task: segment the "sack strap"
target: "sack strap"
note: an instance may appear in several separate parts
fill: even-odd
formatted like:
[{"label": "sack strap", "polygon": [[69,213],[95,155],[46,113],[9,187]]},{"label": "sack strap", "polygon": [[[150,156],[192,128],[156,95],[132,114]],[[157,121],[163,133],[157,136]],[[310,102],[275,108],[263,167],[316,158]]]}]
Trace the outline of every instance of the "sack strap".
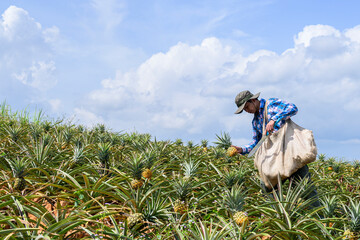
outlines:
[{"label": "sack strap", "polygon": [[266,136],[266,124],[265,124],[267,121],[267,113],[268,113],[267,109],[268,105],[268,101],[267,100],[264,107],[264,111],[263,124],[263,136]]}]

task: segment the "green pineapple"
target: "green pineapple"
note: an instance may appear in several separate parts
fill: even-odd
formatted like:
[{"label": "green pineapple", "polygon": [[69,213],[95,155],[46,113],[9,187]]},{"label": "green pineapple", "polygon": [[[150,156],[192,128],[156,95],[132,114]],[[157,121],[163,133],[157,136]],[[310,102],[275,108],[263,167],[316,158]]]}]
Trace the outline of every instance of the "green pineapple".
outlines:
[{"label": "green pineapple", "polygon": [[128,227],[131,229],[137,225],[137,224],[141,224],[144,220],[144,215],[141,213],[134,213],[130,215],[127,219]]},{"label": "green pineapple", "polygon": [[221,135],[216,135],[218,141],[214,142],[217,146],[226,150],[227,150],[227,156],[231,157],[236,155],[237,154],[237,150],[236,148],[231,146],[232,145],[231,138],[229,134],[224,132],[225,133],[221,133]]},{"label": "green pineapple", "polygon": [[6,157],[6,160],[9,164],[11,168],[15,179],[13,187],[16,190],[21,191],[25,189],[26,185],[26,181],[24,178],[26,174],[27,169],[29,162],[25,158],[7,159]]}]

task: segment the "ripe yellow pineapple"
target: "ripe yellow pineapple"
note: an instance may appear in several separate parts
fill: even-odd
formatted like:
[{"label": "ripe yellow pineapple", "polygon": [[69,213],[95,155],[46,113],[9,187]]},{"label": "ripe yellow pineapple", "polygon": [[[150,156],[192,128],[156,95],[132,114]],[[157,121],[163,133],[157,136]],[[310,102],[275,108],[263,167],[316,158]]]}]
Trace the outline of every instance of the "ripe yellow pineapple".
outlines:
[{"label": "ripe yellow pineapple", "polygon": [[128,226],[130,229],[137,225],[138,224],[142,223],[142,222],[144,219],[144,215],[141,213],[134,213],[130,215],[127,219]]},{"label": "ripe yellow pineapple", "polygon": [[241,226],[244,222],[248,220],[248,216],[246,212],[240,211],[237,212],[233,215],[233,219],[236,223],[237,225]]},{"label": "ripe yellow pineapple", "polygon": [[229,147],[227,150],[227,155],[231,157],[236,155],[237,153],[237,149],[234,147]]},{"label": "ripe yellow pineapple", "polygon": [[133,189],[137,189],[141,188],[144,182],[142,181],[144,180],[138,179],[133,179],[131,182],[131,186]]},{"label": "ripe yellow pineapple", "polygon": [[174,212],[178,213],[183,214],[187,211],[187,203],[186,205],[185,201],[182,201],[178,199],[174,202]]},{"label": "ripe yellow pineapple", "polygon": [[356,238],[354,233],[349,230],[351,229],[347,229],[344,233],[345,237],[344,235],[343,239],[351,240],[355,240],[359,238]]},{"label": "ripe yellow pineapple", "polygon": [[150,180],[152,176],[152,172],[151,169],[147,168],[142,172],[142,176],[145,178]]}]

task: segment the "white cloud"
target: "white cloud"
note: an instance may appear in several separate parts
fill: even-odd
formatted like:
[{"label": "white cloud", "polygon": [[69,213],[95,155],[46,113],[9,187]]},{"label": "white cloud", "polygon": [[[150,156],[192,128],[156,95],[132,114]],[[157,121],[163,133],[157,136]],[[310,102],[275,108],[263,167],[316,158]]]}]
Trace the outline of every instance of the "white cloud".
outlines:
[{"label": "white cloud", "polygon": [[100,23],[104,26],[107,31],[111,30],[115,27],[119,25],[122,21],[125,15],[125,13],[126,5],[124,1],[112,0],[92,0],[91,2],[91,6],[95,9],[98,15],[98,19]]},{"label": "white cloud", "polygon": [[[53,52],[49,42],[55,42],[59,33],[59,29],[55,27],[49,28],[42,28],[41,24],[37,22],[30,16],[28,12],[21,8],[15,6],[11,6],[5,10],[0,21],[0,51],[0,77],[3,79],[12,79],[18,81],[31,89],[45,91],[55,86],[57,81],[55,77],[55,63],[53,60]],[[0,87],[4,89],[11,88],[12,81],[3,81]],[[14,93],[22,96],[30,94],[27,92],[22,92],[18,91]]]},{"label": "white cloud", "polygon": [[103,118],[85,109],[79,108],[75,108],[74,111],[74,118],[80,121],[80,123],[86,126],[87,127],[91,127],[99,123],[103,123],[104,122]]},{"label": "white cloud", "polygon": [[345,32],[345,36],[349,38],[352,42],[360,43],[360,25],[359,25],[355,27],[347,30]]},{"label": "white cloud", "polygon": [[57,80],[54,75],[55,69],[55,65],[53,61],[47,62],[40,62],[42,61],[35,63],[30,67],[29,68],[24,70],[19,74],[13,74],[14,78],[15,78],[25,84],[42,91],[45,91],[51,88],[56,85],[57,81]]},{"label": "white cloud", "polygon": [[2,15],[2,21],[0,21],[0,36],[10,42],[33,40],[38,38],[38,33],[41,32],[41,27],[40,23],[35,22],[24,9],[19,8],[15,6],[10,6]]},{"label": "white cloud", "polygon": [[330,37],[328,36],[340,37],[341,35],[340,31],[331,26],[318,24],[319,25],[314,25],[306,26],[303,30],[303,31],[298,34],[297,37],[295,37],[294,41],[296,45],[304,44],[305,47],[309,47],[311,40],[315,39],[318,37]]},{"label": "white cloud", "polygon": [[[317,25],[305,27],[294,42],[294,48],[287,50],[280,54],[267,50],[256,51],[248,56],[244,56],[216,38],[207,38],[201,44],[192,46],[181,42],[170,48],[167,52],[155,54],[134,70],[123,73],[117,72],[115,78],[103,79],[101,88],[93,91],[87,97],[84,109],[98,116],[103,116],[103,120],[114,128],[123,129],[135,128],[141,131],[148,132],[156,136],[160,133],[168,138],[175,136],[196,136],[200,138],[214,138],[216,133],[223,131],[230,132],[237,144],[243,144],[245,139],[251,140],[252,135],[251,124],[251,116],[245,113],[239,116],[232,113],[236,110],[234,98],[239,91],[246,89],[260,93],[263,98],[278,97],[295,103],[299,108],[299,113],[294,118],[295,122],[314,131],[317,137],[341,140],[356,139],[360,134],[360,130],[355,127],[360,116],[359,106],[360,86],[360,70],[358,66],[360,59],[360,43],[357,39],[358,26],[341,32],[330,26]],[[329,42],[325,47],[321,44]]]}]

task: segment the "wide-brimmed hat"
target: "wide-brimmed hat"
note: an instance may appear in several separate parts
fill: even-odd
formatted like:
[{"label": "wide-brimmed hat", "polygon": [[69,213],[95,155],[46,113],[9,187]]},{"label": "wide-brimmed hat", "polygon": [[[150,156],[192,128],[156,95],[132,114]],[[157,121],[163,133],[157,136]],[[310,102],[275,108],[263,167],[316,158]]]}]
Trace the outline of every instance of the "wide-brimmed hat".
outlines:
[{"label": "wide-brimmed hat", "polygon": [[236,104],[238,108],[235,112],[235,114],[240,114],[242,112],[245,105],[247,101],[249,101],[251,99],[255,99],[259,97],[260,93],[260,92],[254,95],[250,91],[246,90],[241,92],[235,97],[235,104]]}]

